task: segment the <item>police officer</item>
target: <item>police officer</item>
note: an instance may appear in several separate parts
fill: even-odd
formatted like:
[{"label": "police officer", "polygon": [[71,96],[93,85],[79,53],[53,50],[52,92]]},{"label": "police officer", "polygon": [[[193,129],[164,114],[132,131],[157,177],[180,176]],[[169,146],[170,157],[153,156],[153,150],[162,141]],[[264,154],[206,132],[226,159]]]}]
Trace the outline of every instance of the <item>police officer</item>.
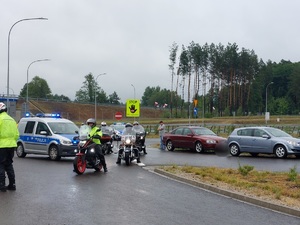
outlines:
[{"label": "police officer", "polygon": [[[19,134],[15,120],[7,114],[7,109],[6,105],[2,102],[0,102],[0,191],[5,192],[8,190],[16,190],[15,179],[15,174],[13,166],[13,160],[15,148],[18,146],[16,142],[19,137]],[[5,186],[6,173],[8,178],[9,182],[8,186]]]},{"label": "police officer", "polygon": [[99,157],[99,158],[104,170],[104,172],[108,172],[107,167],[104,155],[102,151],[101,143],[100,139],[102,136],[102,132],[96,125],[96,120],[92,118],[89,118],[86,122],[89,127],[90,125],[91,129],[91,130],[89,134],[90,137],[94,136],[95,134],[99,136],[99,138],[93,138],[92,141],[96,144],[95,148],[96,152]]}]

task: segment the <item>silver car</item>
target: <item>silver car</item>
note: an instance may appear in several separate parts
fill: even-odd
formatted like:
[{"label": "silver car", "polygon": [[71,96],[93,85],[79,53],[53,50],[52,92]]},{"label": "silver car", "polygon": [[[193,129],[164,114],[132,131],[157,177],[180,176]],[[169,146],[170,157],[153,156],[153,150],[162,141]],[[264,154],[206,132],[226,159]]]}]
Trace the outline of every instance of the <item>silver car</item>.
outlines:
[{"label": "silver car", "polygon": [[252,156],[256,156],[260,153],[269,154],[275,154],[279,158],[285,158],[289,155],[294,155],[298,158],[300,158],[300,139],[293,137],[287,133],[279,129],[270,127],[245,127],[241,128],[237,128],[229,135],[228,140],[229,151],[232,156],[239,156],[241,152],[246,152],[251,154]]}]

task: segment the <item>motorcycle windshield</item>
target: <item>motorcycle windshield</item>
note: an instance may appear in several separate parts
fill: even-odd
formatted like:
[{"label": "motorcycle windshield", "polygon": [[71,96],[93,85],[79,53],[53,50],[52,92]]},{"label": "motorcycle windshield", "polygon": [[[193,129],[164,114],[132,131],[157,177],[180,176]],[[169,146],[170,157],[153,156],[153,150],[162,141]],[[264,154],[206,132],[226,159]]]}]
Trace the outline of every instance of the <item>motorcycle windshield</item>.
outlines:
[{"label": "motorcycle windshield", "polygon": [[135,135],[136,133],[135,129],[134,131],[132,127],[126,127],[123,131],[123,135]]},{"label": "motorcycle windshield", "polygon": [[79,140],[85,140],[89,138],[89,134],[91,130],[91,127],[87,125],[82,125],[79,130]]},{"label": "motorcycle windshield", "polygon": [[145,131],[143,127],[144,126],[138,125],[134,125],[133,130],[137,133],[141,133],[145,132]]}]

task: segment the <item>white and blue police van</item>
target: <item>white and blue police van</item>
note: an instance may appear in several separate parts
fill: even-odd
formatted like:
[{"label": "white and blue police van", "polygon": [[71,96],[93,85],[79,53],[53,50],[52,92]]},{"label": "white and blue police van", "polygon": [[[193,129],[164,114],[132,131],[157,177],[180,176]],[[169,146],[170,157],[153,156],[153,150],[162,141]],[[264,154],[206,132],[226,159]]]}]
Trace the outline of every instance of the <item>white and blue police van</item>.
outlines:
[{"label": "white and blue police van", "polygon": [[75,151],[73,151],[77,148],[78,140],[78,135],[79,127],[71,121],[67,119],[61,118],[59,114],[44,114],[40,113],[33,117],[25,117],[21,118],[18,124],[18,128],[20,136],[17,142],[17,146],[16,153],[18,157],[23,158],[28,154],[50,155],[49,156],[51,160],[59,160],[63,157],[68,157],[75,156]]}]

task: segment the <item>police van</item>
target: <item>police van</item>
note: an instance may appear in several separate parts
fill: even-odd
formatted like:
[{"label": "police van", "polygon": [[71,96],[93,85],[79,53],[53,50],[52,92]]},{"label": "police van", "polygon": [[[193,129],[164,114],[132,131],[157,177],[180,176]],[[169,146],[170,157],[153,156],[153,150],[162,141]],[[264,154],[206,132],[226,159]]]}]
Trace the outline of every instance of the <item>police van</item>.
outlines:
[{"label": "police van", "polygon": [[75,156],[75,151],[74,151],[77,147],[78,141],[77,137],[79,128],[71,121],[67,119],[61,118],[59,114],[38,114],[33,117],[27,117],[21,118],[18,124],[18,128],[20,136],[17,142],[17,148],[16,153],[18,157],[23,158],[28,154],[50,155],[49,156],[51,160],[59,160],[63,157]]}]

